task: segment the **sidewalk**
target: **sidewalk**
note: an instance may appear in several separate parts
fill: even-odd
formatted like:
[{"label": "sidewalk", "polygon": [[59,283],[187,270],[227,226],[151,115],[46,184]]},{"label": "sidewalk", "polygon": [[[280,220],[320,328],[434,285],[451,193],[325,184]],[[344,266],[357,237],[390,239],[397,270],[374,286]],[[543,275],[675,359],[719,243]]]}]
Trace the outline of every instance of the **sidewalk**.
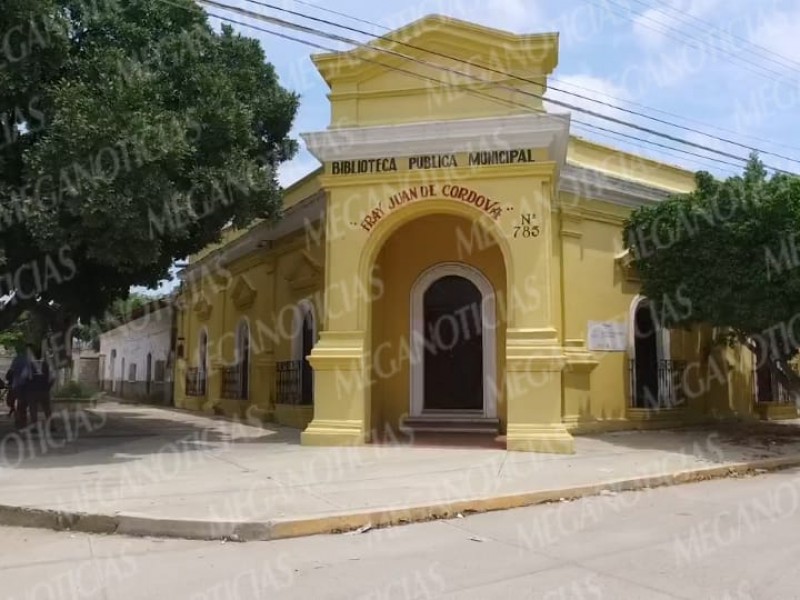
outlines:
[{"label": "sidewalk", "polygon": [[800,465],[800,423],[622,433],[576,437],[576,455],[510,453],[500,449],[382,445],[347,448],[300,447],[298,430],[254,427],[181,411],[107,402],[90,411],[73,414],[54,436],[42,436],[21,443],[7,419],[0,422],[0,524],[191,538],[273,539],[455,516],[460,512],[491,510],[596,494],[604,490],[638,489],[726,475],[730,473]]}]

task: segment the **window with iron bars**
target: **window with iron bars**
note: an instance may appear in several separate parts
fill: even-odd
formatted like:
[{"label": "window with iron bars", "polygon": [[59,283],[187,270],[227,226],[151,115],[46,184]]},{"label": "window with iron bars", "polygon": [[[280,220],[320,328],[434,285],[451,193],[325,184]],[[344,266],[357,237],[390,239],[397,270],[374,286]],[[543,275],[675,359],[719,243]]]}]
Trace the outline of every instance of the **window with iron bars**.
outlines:
[{"label": "window with iron bars", "polygon": [[309,375],[310,369],[306,361],[300,360],[284,361],[276,363],[276,388],[278,404],[307,405],[313,404],[313,392]]},{"label": "window with iron bars", "polygon": [[647,373],[649,377],[644,377],[641,370],[638,378],[636,359],[630,359],[629,364],[629,371],[631,398],[631,407],[645,409],[664,409],[675,408],[684,404],[687,398],[683,381],[687,363],[683,361],[662,359],[655,362],[655,372]]},{"label": "window with iron bars", "polygon": [[194,368],[188,368],[186,372],[186,378],[185,383],[186,391],[186,395],[192,397],[202,397],[206,395],[206,390],[207,380],[205,372],[195,366]]}]

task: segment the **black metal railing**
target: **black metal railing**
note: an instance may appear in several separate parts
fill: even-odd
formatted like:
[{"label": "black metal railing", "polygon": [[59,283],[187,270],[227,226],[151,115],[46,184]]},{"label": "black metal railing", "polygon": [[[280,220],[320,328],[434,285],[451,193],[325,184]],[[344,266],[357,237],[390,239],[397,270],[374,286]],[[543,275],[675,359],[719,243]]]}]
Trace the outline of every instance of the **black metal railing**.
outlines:
[{"label": "black metal railing", "polygon": [[284,361],[276,363],[276,403],[281,404],[304,405],[312,404],[312,400],[309,376],[304,377],[304,369],[308,369],[304,361],[297,360],[295,361]]},{"label": "black metal railing", "polygon": [[687,399],[684,377],[687,365],[686,361],[670,360],[658,360],[654,365],[640,364],[632,358],[629,362],[629,373],[631,404],[632,408],[653,409],[666,409],[673,408],[683,405]]},{"label": "black metal railing", "polygon": [[207,382],[205,373],[198,368],[188,368],[186,372],[185,387],[187,396],[198,397],[202,397],[206,395],[206,388]]},{"label": "black metal railing", "polygon": [[[756,402],[772,402],[772,403],[789,405],[797,403],[798,392],[788,387],[786,383],[770,370],[766,373],[762,374],[756,368],[753,378],[753,392]],[[766,385],[766,389],[759,390],[759,385]]]},{"label": "black metal railing", "polygon": [[244,400],[247,396],[242,376],[242,367],[237,366],[225,367],[221,370],[221,397],[225,399]]}]

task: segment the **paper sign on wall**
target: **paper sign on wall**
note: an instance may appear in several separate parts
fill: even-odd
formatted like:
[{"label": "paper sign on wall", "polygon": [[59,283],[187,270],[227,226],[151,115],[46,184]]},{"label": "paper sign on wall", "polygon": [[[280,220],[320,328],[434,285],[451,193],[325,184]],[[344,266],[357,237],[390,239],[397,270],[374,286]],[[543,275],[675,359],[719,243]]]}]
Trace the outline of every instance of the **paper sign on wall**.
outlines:
[{"label": "paper sign on wall", "polygon": [[588,326],[588,340],[587,345],[589,351],[612,352],[624,352],[627,348],[627,324],[624,322],[607,322],[589,321]]}]

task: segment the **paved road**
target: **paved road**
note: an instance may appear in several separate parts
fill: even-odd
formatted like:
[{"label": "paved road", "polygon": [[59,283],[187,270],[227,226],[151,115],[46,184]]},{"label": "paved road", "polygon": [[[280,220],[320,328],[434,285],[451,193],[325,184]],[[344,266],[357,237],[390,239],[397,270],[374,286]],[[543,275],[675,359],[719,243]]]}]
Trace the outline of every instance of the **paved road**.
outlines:
[{"label": "paved road", "polygon": [[732,479],[607,496],[350,535],[328,536],[247,544],[144,539],[64,533],[26,529],[0,529],[0,598],[17,600],[142,599],[239,600],[289,598],[389,600],[443,598],[524,598],[550,600],[648,599],[777,600],[800,598],[800,470],[740,479]]}]

